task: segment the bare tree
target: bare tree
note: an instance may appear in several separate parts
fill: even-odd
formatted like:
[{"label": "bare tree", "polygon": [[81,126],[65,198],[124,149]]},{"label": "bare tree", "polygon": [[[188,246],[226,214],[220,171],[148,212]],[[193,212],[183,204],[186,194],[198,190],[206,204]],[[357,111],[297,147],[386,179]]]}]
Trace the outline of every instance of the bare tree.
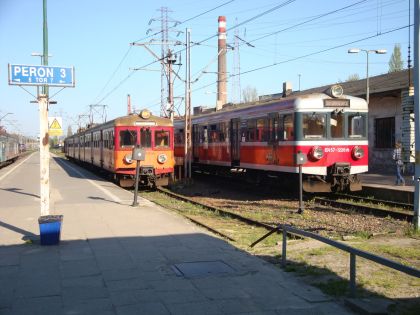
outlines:
[{"label": "bare tree", "polygon": [[242,93],[244,102],[246,103],[248,102],[252,102],[258,100],[258,95],[257,91],[255,87],[252,87],[248,85],[247,87],[243,89]]},{"label": "bare tree", "polygon": [[355,73],[350,75],[349,75],[346,81],[347,81],[347,82],[360,80],[359,74]]}]

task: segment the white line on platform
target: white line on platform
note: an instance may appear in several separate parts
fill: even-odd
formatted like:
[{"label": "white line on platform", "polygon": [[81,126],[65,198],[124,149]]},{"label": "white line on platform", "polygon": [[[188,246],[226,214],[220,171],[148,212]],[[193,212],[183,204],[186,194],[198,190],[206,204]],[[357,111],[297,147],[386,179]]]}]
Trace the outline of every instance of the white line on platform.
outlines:
[{"label": "white line on platform", "polygon": [[36,152],[31,153],[26,159],[25,159],[18,164],[16,165],[11,169],[0,177],[0,181],[12,172],[27,160]]},{"label": "white line on platform", "polygon": [[121,202],[120,198],[119,198],[92,180],[89,179],[82,173],[65,161],[63,160],[67,167],[71,168],[72,170],[80,176],[85,179],[91,184],[100,190],[113,200],[113,201],[117,203],[121,203]]}]

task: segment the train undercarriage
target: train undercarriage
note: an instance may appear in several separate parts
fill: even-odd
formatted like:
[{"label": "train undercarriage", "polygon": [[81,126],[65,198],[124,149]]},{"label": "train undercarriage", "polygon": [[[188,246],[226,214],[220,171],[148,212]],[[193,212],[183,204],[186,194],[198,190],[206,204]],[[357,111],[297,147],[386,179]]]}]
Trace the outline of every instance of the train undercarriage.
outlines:
[{"label": "train undercarriage", "polygon": [[[309,193],[330,192],[339,192],[358,191],[362,190],[362,185],[357,174],[350,174],[350,163],[336,163],[329,167],[327,176],[303,174],[302,186],[304,191]],[[256,184],[277,184],[285,189],[293,189],[299,185],[299,174],[291,173],[264,171],[260,171],[251,169],[222,167],[212,166],[201,164],[197,164],[193,166],[193,171],[197,171],[203,173],[207,173],[215,175],[240,178],[245,181]],[[182,169],[180,174],[183,174]]]}]

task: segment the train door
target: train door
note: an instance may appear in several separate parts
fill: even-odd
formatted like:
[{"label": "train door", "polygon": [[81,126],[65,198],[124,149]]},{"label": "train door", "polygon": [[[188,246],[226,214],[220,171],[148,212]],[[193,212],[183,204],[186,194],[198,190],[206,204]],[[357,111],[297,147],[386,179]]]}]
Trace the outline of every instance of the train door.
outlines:
[{"label": "train door", "polygon": [[279,159],[277,155],[278,151],[279,137],[279,114],[277,113],[270,113],[268,116],[268,129],[269,133],[268,140],[268,144],[271,149],[271,151],[267,156],[267,157],[271,164],[277,164],[279,163]]},{"label": "train door", "polygon": [[206,161],[208,161],[208,156],[209,138],[209,133],[208,126],[202,126],[200,131],[200,135],[202,143],[202,159]]},{"label": "train door", "polygon": [[199,125],[193,125],[193,138],[192,136],[193,142],[193,160],[194,162],[198,162],[199,160],[199,154],[200,138]]},{"label": "train door", "polygon": [[104,155],[103,136],[103,130],[100,130],[99,133],[99,142],[100,158],[100,167],[103,168],[104,164]]},{"label": "train door", "polygon": [[231,149],[231,166],[233,167],[240,166],[240,120],[241,119],[237,118],[235,119],[231,119],[230,124],[230,129]]},{"label": "train door", "polygon": [[0,162],[2,162],[6,160],[5,157],[5,152],[6,140],[4,139],[2,139],[0,143]]}]

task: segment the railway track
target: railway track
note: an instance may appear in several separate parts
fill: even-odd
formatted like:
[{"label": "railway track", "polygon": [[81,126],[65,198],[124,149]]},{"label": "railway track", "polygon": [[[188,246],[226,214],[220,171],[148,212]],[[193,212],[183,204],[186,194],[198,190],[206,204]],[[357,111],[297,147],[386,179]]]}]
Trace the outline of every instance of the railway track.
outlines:
[{"label": "railway track", "polygon": [[[345,195],[340,195],[343,197],[350,199],[356,200],[356,202],[365,202],[373,205],[365,205],[349,201],[340,201],[335,198],[331,199],[322,197],[316,197],[312,199],[316,204],[352,211],[361,212],[361,213],[370,214],[381,217],[390,217],[401,220],[412,221],[413,217],[413,211],[405,210],[401,210],[381,208],[381,206],[384,206],[392,208],[398,207],[399,208],[408,208],[411,206],[409,204],[405,204],[380,200],[375,200],[361,197]],[[339,198],[341,196],[336,196]]]},{"label": "railway track", "polygon": [[379,205],[386,205],[387,207],[394,208],[400,208],[402,209],[413,210],[414,206],[413,204],[399,202],[389,201],[385,200],[375,199],[359,196],[344,194],[337,194],[336,192],[335,196],[338,198],[354,200],[361,202],[369,203]]},{"label": "railway track", "polygon": [[[239,215],[239,214],[228,211],[214,207],[195,201],[166,189],[159,187],[156,190],[162,193],[178,200],[199,206],[205,209],[215,213],[219,213],[221,216],[225,216],[239,221],[252,226],[261,227],[266,229],[271,230],[277,226],[271,225]],[[190,220],[208,229],[213,232],[233,241],[236,241],[230,237],[222,232],[214,229],[188,216],[185,216]],[[301,237],[288,233],[288,237],[296,239]]]}]

